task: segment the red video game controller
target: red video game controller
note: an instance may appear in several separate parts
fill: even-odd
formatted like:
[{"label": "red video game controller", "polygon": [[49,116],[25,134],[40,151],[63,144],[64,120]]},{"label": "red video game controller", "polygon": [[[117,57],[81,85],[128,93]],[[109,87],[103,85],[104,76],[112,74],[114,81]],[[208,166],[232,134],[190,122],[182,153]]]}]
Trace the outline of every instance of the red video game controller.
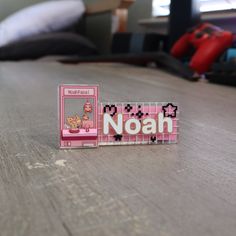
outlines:
[{"label": "red video game controller", "polygon": [[189,64],[192,69],[200,74],[207,72],[211,67],[214,62],[226,49],[232,45],[233,41],[233,34],[218,27],[208,23],[203,23],[191,29],[178,40],[174,45],[171,50],[171,55],[177,58],[180,58],[187,54],[191,49],[192,47],[196,50]]}]

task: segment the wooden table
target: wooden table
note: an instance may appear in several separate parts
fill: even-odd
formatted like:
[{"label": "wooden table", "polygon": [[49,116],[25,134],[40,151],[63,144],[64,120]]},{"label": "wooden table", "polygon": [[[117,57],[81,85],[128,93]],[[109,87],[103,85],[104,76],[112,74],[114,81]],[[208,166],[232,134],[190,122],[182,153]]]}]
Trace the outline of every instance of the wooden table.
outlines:
[{"label": "wooden table", "polygon": [[[192,83],[156,70],[120,65],[91,65],[65,66],[55,63],[23,62],[25,63],[0,63],[0,70],[0,224],[1,236],[134,236],[138,235],[157,236],[236,236],[236,88],[213,85],[204,82]],[[181,108],[181,136],[179,145],[104,147],[94,150],[73,150],[64,151],[58,149],[57,110],[57,86],[62,83],[79,83],[100,84],[102,99],[109,101],[177,101]]]}]

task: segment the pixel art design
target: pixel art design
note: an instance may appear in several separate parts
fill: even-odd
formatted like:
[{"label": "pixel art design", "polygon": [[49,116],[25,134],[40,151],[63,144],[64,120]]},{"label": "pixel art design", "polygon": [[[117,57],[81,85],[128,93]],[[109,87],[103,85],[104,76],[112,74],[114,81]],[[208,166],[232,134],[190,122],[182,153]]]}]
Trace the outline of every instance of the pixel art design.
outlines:
[{"label": "pixel art design", "polygon": [[60,143],[60,148],[94,148],[99,146],[112,145],[116,145],[167,144],[172,144],[177,143],[179,134],[179,109],[176,104],[168,102],[116,102],[98,103],[99,86],[93,85],[61,85],[59,88],[59,109]]}]

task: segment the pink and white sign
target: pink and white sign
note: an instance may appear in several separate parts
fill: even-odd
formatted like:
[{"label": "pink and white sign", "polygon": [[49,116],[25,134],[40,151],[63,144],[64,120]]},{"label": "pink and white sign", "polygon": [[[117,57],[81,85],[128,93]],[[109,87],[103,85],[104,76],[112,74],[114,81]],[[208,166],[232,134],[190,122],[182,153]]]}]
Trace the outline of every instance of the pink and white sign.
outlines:
[{"label": "pink and white sign", "polygon": [[173,103],[167,102],[163,103],[157,102],[125,102],[103,103],[98,103],[98,86],[78,85],[63,85],[59,88],[60,110],[59,108],[60,124],[60,148],[81,148],[96,147],[104,145],[126,145],[149,144],[168,144],[177,143],[179,132],[178,120],[179,114],[178,106]]},{"label": "pink and white sign", "polygon": [[61,85],[59,88],[59,107],[60,129],[60,148],[76,148],[97,147],[98,145],[98,86],[82,85]]}]

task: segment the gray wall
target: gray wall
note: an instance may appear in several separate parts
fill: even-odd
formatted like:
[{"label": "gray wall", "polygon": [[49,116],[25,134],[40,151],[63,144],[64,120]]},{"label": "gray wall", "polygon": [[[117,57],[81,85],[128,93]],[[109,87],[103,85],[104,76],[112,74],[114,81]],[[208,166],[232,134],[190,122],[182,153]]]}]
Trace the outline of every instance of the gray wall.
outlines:
[{"label": "gray wall", "polygon": [[143,31],[143,28],[139,26],[138,21],[141,19],[150,18],[152,14],[152,0],[136,0],[136,1],[129,9],[128,27],[128,31],[137,32]]},{"label": "gray wall", "polygon": [[37,3],[45,1],[43,0],[0,0],[0,21],[4,19],[6,17],[18,10],[23,8],[24,7]]},{"label": "gray wall", "polygon": [[[112,14],[110,13],[105,13],[107,14],[103,14],[86,17],[85,22],[86,20],[86,35],[89,39],[95,43],[95,44],[99,49],[101,53],[109,53],[110,49],[111,41],[111,33],[112,23],[111,18],[112,20]],[[96,0],[84,0],[85,3],[92,3],[98,1]]]}]

